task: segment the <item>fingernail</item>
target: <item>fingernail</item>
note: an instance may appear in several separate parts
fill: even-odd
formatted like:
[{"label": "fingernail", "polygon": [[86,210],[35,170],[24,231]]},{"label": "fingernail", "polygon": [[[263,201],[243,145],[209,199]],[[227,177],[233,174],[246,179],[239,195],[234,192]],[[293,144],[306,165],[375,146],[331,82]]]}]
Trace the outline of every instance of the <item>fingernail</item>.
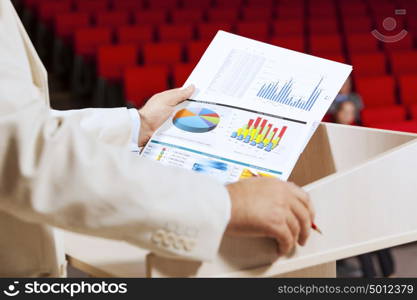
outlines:
[{"label": "fingernail", "polygon": [[186,87],[181,88],[184,90],[191,90],[189,89],[193,88],[194,85],[192,84]]}]

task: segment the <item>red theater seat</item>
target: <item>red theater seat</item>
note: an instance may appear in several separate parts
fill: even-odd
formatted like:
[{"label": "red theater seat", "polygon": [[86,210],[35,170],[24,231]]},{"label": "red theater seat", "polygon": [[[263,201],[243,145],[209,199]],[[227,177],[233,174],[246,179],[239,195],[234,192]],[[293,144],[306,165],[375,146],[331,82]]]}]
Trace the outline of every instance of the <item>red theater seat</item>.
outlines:
[{"label": "red theater seat", "polygon": [[360,54],[369,53],[373,53],[378,51],[378,40],[368,32],[367,33],[357,34],[353,34],[347,35],[347,47],[349,51],[351,54],[356,53]]},{"label": "red theater seat", "polygon": [[189,24],[193,23],[195,24],[202,21],[204,19],[204,15],[202,10],[200,9],[183,9],[179,10],[175,10],[171,12],[171,18],[173,23],[176,24]]},{"label": "red theater seat", "polygon": [[138,0],[113,0],[111,5],[114,10],[126,10],[135,11],[143,8],[143,4],[142,1]]},{"label": "red theater seat", "polygon": [[371,32],[372,28],[372,19],[369,17],[360,17],[356,16],[354,17],[345,17],[343,20],[343,26],[345,33],[349,35],[357,33],[368,34]]},{"label": "red theater seat", "polygon": [[75,33],[75,53],[79,55],[83,56],[88,59],[90,59],[94,57],[99,46],[111,44],[111,30],[108,28],[94,27],[96,28],[88,28],[78,29]]},{"label": "red theater seat", "polygon": [[373,108],[364,108],[361,113],[362,122],[364,126],[372,126],[378,123],[384,123],[400,121],[404,121],[406,118],[406,111],[405,107],[392,105],[392,106]]},{"label": "red theater seat", "polygon": [[258,7],[262,8],[266,8],[270,9],[279,1],[273,0],[246,0],[246,6],[252,8],[258,8]]},{"label": "red theater seat", "polygon": [[383,123],[378,123],[372,124],[372,127],[380,129],[391,130],[397,131],[408,132],[417,133],[417,121],[415,120],[410,120],[412,121],[407,121]]},{"label": "red theater seat", "polygon": [[174,83],[175,87],[181,87],[185,82],[187,78],[188,78],[195,66],[195,64],[193,63],[188,63],[186,64],[178,64],[173,67],[173,75]]},{"label": "red theater seat", "polygon": [[243,3],[243,0],[215,0],[216,7],[223,8],[240,8]]},{"label": "red theater seat", "polygon": [[283,20],[279,19],[272,24],[273,30],[274,35],[279,37],[284,36],[296,36],[300,37],[304,35],[304,23],[303,19],[299,19]]},{"label": "red theater seat", "polygon": [[43,22],[50,23],[54,19],[55,15],[62,13],[67,13],[71,11],[72,0],[62,0],[60,1],[43,1],[39,3],[38,9],[38,13],[39,17]]},{"label": "red theater seat", "polygon": [[160,9],[173,9],[178,7],[179,5],[179,1],[177,0],[151,0],[153,1],[148,1],[149,8],[153,10]]},{"label": "red theater seat", "polygon": [[367,77],[359,78],[355,79],[356,83],[357,92],[363,97],[364,103],[366,107],[371,107],[391,105],[395,105],[395,96],[394,92],[395,90],[394,79],[390,76],[379,76],[377,77]]},{"label": "red theater seat", "polygon": [[168,85],[168,68],[165,66],[153,66],[149,67],[137,67],[127,68],[124,73],[124,89],[125,97],[128,102],[131,102],[138,107],[142,106],[145,102],[149,98],[156,93],[163,91],[169,88]]},{"label": "red theater seat", "polygon": [[356,76],[379,76],[386,75],[386,64],[385,55],[381,53],[375,53],[371,54],[356,54],[351,56],[351,61],[353,68],[353,74]]},{"label": "red theater seat", "polygon": [[199,8],[206,9],[210,7],[212,3],[212,0],[197,0],[199,1],[193,0],[182,0],[183,6],[183,8],[187,9],[190,8]]},{"label": "red theater seat", "polygon": [[269,28],[268,23],[262,22],[241,22],[236,25],[236,30],[238,34],[246,37],[262,41],[266,41],[268,37],[269,33]]},{"label": "red theater seat", "polygon": [[338,29],[337,20],[334,18],[314,18],[309,20],[309,27],[310,33],[311,35],[332,34],[338,34]]},{"label": "red theater seat", "polygon": [[346,63],[346,58],[341,54],[323,54],[325,55],[320,55],[320,57],[326,59],[342,63]]},{"label": "red theater seat", "polygon": [[91,12],[104,11],[108,9],[109,7],[109,2],[105,0],[75,0],[75,6],[77,11],[82,12]]},{"label": "red theater seat", "polygon": [[181,42],[188,41],[192,40],[194,35],[193,28],[191,25],[187,24],[178,24],[176,25],[163,25],[159,26],[159,37],[160,41],[164,42],[168,42],[181,41]]},{"label": "red theater seat", "polygon": [[194,42],[189,42],[187,45],[188,61],[191,63],[196,63],[202,56],[209,45],[210,41],[192,41]]},{"label": "red theater seat", "polygon": [[333,2],[327,1],[319,1],[315,0],[317,1],[310,1],[308,7],[308,12],[310,17],[314,18],[331,17],[336,15],[336,9]]},{"label": "red theater seat", "polygon": [[237,9],[233,8],[228,9],[224,8],[225,9],[213,9],[209,10],[207,14],[208,16],[208,21],[211,22],[233,22],[237,20],[239,16],[239,12]]},{"label": "red theater seat", "polygon": [[403,104],[417,104],[417,74],[415,75],[404,75],[399,77],[399,81],[400,97]]},{"label": "red theater seat", "polygon": [[120,44],[131,44],[140,45],[144,43],[153,41],[154,30],[152,25],[136,25],[132,26],[121,26],[116,29],[116,33],[117,39]]},{"label": "red theater seat", "polygon": [[74,33],[77,29],[88,27],[90,24],[90,17],[88,13],[79,13],[69,13],[59,14],[55,16],[54,28],[55,34],[59,37],[69,42],[72,37],[73,37]]},{"label": "red theater seat", "polygon": [[279,37],[273,38],[268,42],[270,43],[277,46],[289,49],[296,51],[303,52],[305,51],[305,42],[303,37],[296,36],[294,37]]},{"label": "red theater seat", "polygon": [[147,65],[154,64],[167,64],[171,65],[182,61],[182,48],[181,43],[171,42],[157,43],[146,44],[143,48],[144,63]]},{"label": "red theater seat", "polygon": [[408,33],[406,36],[398,41],[391,43],[383,43],[384,48],[389,51],[397,51],[408,50],[412,50],[413,46],[413,37],[411,33]]},{"label": "red theater seat", "polygon": [[339,36],[340,35],[316,35],[314,36],[310,36],[310,45],[311,53],[316,54],[318,55],[327,53],[328,55],[329,53],[336,54],[341,54],[342,52],[342,42]]},{"label": "red theater seat", "polygon": [[114,81],[122,79],[123,73],[125,68],[135,66],[137,63],[137,56],[138,50],[136,46],[130,45],[112,45],[108,46],[103,46],[99,48],[98,53],[97,67],[98,69],[98,76],[105,79]]},{"label": "red theater seat", "polygon": [[408,29],[412,34],[416,34],[417,32],[417,18],[415,18],[415,15],[417,11],[417,7],[414,11],[414,15],[408,15],[407,22]]},{"label": "red theater seat", "polygon": [[354,16],[354,17],[358,16],[362,16],[367,14],[367,10],[366,6],[363,2],[347,1],[341,1],[339,2],[340,6],[340,13],[344,16]]},{"label": "red theater seat", "polygon": [[127,11],[106,11],[102,12],[97,12],[95,16],[96,24],[98,26],[109,26],[114,27],[123,25],[127,25],[129,22],[129,15]]},{"label": "red theater seat", "polygon": [[392,52],[390,56],[392,71],[396,74],[417,74],[417,51],[403,51],[401,52]]},{"label": "red theater seat", "polygon": [[304,7],[301,3],[303,2],[298,2],[300,3],[287,4],[289,3],[280,3],[277,9],[277,13],[278,19],[300,19],[304,18]]},{"label": "red theater seat", "polygon": [[417,120],[417,105],[412,105],[410,108],[410,113],[413,120]]},{"label": "red theater seat", "polygon": [[201,40],[211,40],[219,30],[227,31],[228,32],[232,32],[232,25],[229,23],[211,23],[207,24],[199,24],[197,27],[198,35]]},{"label": "red theater seat", "polygon": [[272,19],[273,13],[272,15],[272,11],[270,7],[245,7],[242,11],[242,17],[244,21],[262,21],[266,22]]},{"label": "red theater seat", "polygon": [[42,0],[24,0],[23,3],[24,7],[31,10],[36,10],[36,9]]},{"label": "red theater seat", "polygon": [[165,10],[158,10],[154,11],[139,11],[135,12],[134,16],[134,20],[136,24],[153,24],[157,25],[165,23],[167,20],[167,14]]},{"label": "red theater seat", "polygon": [[387,16],[394,15],[395,10],[396,8],[395,4],[391,2],[383,1],[379,0],[379,1],[372,2],[374,1],[370,1],[369,5],[370,11],[375,17],[379,17],[384,18]]}]

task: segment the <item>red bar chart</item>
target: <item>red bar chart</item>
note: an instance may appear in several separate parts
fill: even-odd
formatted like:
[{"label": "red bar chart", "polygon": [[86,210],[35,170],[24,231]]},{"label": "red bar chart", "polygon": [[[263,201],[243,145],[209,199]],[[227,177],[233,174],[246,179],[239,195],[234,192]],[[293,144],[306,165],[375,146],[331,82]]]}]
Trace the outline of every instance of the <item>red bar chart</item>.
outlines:
[{"label": "red bar chart", "polygon": [[241,127],[236,130],[232,132],[231,137],[237,140],[250,145],[269,152],[275,149],[284,136],[288,126],[283,126],[280,128],[275,126],[267,120],[260,117],[255,118],[257,119],[249,119],[249,121]]}]

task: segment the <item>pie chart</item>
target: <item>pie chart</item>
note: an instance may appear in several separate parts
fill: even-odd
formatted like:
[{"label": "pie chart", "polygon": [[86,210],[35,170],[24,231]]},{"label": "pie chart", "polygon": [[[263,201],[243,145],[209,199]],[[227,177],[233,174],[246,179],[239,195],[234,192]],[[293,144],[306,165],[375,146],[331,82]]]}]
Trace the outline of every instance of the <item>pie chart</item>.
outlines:
[{"label": "pie chart", "polygon": [[205,108],[185,108],[177,112],[173,118],[173,124],[178,128],[184,131],[195,133],[202,133],[207,132],[213,130],[217,126],[220,121],[220,117],[217,113],[212,110]]}]

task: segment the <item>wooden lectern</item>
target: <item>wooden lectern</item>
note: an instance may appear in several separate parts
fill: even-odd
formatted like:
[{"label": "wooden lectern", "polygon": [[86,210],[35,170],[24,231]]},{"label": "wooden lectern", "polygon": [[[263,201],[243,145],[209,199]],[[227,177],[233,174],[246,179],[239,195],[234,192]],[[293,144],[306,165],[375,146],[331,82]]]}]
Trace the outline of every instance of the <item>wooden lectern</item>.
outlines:
[{"label": "wooden lectern", "polygon": [[[316,224],[323,230],[323,236],[313,231],[306,246],[297,248],[291,256],[277,259],[275,242],[269,239],[237,238],[225,237],[217,257],[211,263],[205,263],[170,259],[151,254],[124,243],[93,238],[66,233],[66,251],[69,263],[93,276],[110,276],[121,277],[128,276],[171,277],[336,277],[336,260],[411,242],[417,240],[417,135],[412,134],[350,126],[322,123],[318,128],[298,161],[290,180],[304,187],[310,194],[316,210]],[[106,255],[100,259],[104,246]]]}]

